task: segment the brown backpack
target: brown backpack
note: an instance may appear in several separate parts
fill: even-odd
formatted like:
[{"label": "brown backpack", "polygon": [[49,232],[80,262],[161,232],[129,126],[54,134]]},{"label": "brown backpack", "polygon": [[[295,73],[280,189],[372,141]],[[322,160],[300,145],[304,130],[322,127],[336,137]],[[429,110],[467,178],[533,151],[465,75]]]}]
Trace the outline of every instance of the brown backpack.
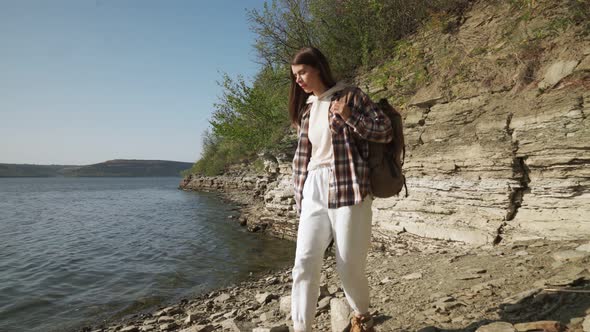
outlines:
[{"label": "brown backpack", "polygon": [[376,104],[391,121],[393,132],[393,138],[391,142],[387,143],[380,143],[369,141],[369,161],[371,189],[375,197],[386,198],[398,195],[404,186],[405,188],[405,197],[408,197],[406,180],[402,170],[405,157],[405,146],[401,114],[384,98],[383,98]]}]

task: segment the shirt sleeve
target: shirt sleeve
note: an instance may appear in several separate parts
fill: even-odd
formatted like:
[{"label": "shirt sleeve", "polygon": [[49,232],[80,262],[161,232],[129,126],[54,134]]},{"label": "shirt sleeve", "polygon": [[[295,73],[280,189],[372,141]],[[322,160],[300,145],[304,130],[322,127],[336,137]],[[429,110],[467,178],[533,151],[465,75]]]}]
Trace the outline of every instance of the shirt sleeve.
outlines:
[{"label": "shirt sleeve", "polygon": [[387,143],[391,141],[393,137],[392,125],[390,120],[368,96],[360,88],[356,88],[354,94],[349,98],[348,103],[351,113],[349,117],[346,121],[338,114],[332,114],[332,125],[334,130],[337,131],[345,124],[347,125],[362,138],[371,141],[383,143]]}]

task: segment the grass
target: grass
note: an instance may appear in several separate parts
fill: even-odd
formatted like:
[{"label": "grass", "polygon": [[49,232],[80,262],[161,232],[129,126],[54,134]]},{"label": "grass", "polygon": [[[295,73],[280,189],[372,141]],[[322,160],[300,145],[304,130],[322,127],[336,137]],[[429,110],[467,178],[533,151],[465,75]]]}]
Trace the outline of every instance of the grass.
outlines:
[{"label": "grass", "polygon": [[[410,42],[404,40],[397,42],[393,52],[393,57],[389,60],[374,68],[371,72],[371,78],[369,84],[373,86],[382,86],[387,87],[392,102],[397,105],[405,104],[414,93],[422,86],[429,82],[430,78],[426,69],[425,57],[421,50]],[[380,96],[371,96],[376,98]]]}]

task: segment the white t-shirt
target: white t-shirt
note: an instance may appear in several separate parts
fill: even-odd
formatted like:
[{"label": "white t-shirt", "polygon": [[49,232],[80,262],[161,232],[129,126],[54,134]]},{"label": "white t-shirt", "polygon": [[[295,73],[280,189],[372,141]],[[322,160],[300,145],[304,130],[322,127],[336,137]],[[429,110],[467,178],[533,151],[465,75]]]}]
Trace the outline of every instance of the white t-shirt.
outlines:
[{"label": "white t-shirt", "polygon": [[308,137],[312,146],[311,157],[307,169],[310,170],[320,166],[330,166],[333,162],[333,158],[332,137],[329,125],[329,109],[331,102],[331,96],[336,92],[346,87],[346,84],[342,82],[337,82],[333,87],[327,90],[319,96],[311,95],[307,98],[307,103],[313,103],[310,113],[309,124]]}]

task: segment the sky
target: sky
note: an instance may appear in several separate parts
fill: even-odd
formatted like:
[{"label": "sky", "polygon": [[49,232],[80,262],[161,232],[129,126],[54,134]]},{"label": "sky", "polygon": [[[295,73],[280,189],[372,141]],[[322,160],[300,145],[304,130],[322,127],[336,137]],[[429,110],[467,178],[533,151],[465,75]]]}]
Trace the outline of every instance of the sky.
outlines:
[{"label": "sky", "polygon": [[259,69],[254,48],[255,34],[250,31],[247,10],[263,8],[263,0],[0,0],[0,163],[87,165],[113,159],[151,159],[195,162],[200,156],[203,131],[210,126],[208,121],[223,91],[217,83],[225,72],[233,78],[242,75],[249,83]]}]

